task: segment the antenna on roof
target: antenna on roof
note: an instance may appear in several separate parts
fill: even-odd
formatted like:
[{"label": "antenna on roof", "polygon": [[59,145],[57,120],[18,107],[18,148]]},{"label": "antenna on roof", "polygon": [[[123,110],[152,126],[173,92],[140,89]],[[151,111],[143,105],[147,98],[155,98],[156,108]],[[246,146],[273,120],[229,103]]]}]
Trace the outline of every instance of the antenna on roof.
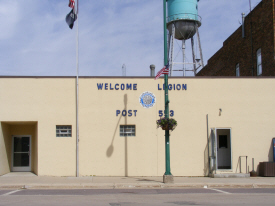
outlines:
[{"label": "antenna on roof", "polygon": [[124,63],[122,66],[122,76],[126,76],[126,65]]}]

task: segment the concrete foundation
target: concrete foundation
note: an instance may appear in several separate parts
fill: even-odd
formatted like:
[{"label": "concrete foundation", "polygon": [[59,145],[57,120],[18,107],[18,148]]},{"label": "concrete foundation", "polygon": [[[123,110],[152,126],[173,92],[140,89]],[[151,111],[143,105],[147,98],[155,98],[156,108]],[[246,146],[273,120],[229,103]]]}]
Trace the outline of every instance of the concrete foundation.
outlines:
[{"label": "concrete foundation", "polygon": [[174,183],[174,179],[173,175],[163,175],[163,183]]}]

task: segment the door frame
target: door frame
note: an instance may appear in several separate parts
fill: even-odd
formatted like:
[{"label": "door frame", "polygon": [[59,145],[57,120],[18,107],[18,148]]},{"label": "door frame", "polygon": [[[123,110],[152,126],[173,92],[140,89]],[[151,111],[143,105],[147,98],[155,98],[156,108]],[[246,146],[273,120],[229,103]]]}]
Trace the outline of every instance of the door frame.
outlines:
[{"label": "door frame", "polygon": [[[31,135],[13,135],[12,138],[12,152],[11,157],[12,155],[12,160],[11,171],[14,172],[30,172],[31,170]],[[16,137],[29,137],[29,166],[27,167],[16,167],[12,166],[14,165],[14,138]]]},{"label": "door frame", "polygon": [[[231,139],[232,140],[231,137],[231,128],[215,128],[215,138],[216,146],[215,151],[216,149],[215,153],[216,151],[216,160],[215,158],[216,164],[216,170],[226,170],[231,171],[232,169],[232,143]],[[230,159],[231,169],[218,169],[218,144],[217,137],[218,139],[217,134],[217,130],[221,130],[219,129],[229,130],[230,132],[229,138],[231,138],[229,139],[230,145]]]}]

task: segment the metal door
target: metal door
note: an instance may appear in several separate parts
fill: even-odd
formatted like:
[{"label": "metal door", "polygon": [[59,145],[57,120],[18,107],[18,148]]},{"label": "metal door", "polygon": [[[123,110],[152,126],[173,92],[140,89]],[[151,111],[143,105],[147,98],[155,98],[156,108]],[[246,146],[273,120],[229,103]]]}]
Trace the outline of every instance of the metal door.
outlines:
[{"label": "metal door", "polygon": [[12,171],[31,171],[31,136],[27,135],[25,136],[13,136],[12,153]]},{"label": "metal door", "polygon": [[216,128],[215,134],[216,138],[216,169],[223,169],[221,170],[228,169],[232,169],[232,163],[231,139],[231,129],[229,128]]}]

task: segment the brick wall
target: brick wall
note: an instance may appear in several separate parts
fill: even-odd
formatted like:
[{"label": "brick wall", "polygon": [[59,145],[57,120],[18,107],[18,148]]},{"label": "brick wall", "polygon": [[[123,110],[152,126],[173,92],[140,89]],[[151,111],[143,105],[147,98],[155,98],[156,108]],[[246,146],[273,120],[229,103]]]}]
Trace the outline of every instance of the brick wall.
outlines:
[{"label": "brick wall", "polygon": [[[262,0],[253,10],[253,11],[246,16],[244,25],[245,29],[245,37],[242,39],[242,25],[230,36],[224,41],[222,48],[218,51],[208,60],[208,63],[196,76],[236,76],[236,72],[235,68],[237,64],[239,64],[241,76],[257,76],[257,70],[256,53],[259,48],[261,48],[262,60],[262,76],[275,76],[275,27],[275,12],[274,14],[275,7],[274,0]],[[252,35],[253,49],[251,45],[251,24],[252,26]]]},{"label": "brick wall", "polygon": [[274,0],[272,1],[273,5],[273,33],[274,37],[273,41],[274,49],[273,47],[274,51],[273,49],[274,55],[274,61],[275,59],[275,1]]}]

